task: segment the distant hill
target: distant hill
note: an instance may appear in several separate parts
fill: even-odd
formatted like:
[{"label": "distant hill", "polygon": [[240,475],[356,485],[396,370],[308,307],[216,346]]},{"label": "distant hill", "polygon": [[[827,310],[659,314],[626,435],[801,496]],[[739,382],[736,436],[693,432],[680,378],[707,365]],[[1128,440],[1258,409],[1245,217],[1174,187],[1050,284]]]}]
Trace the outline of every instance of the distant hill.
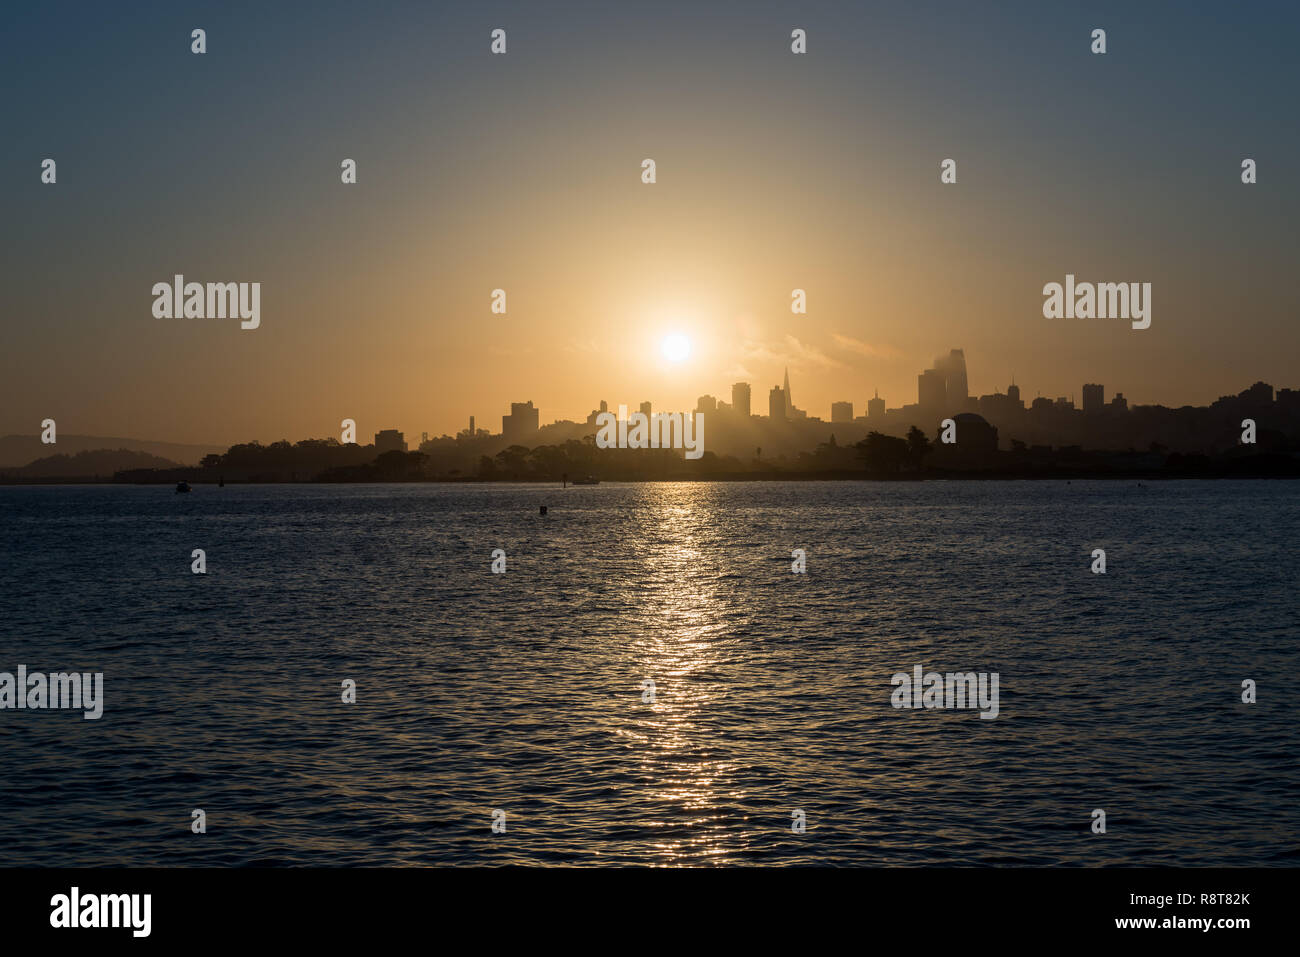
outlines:
[{"label": "distant hill", "polygon": [[2,474],[27,478],[110,477],[117,471],[142,468],[177,468],[180,463],[144,452],[125,449],[99,449],[79,452],[73,455],[61,454],[46,457],[21,467],[4,469]]},{"label": "distant hill", "polygon": [[184,465],[196,465],[205,454],[226,452],[225,447],[213,445],[194,445],[114,437],[101,437],[58,433],[57,444],[49,445],[41,443],[39,435],[9,435],[0,437],[0,468],[9,469],[28,465],[40,459],[61,455],[70,456],[81,452],[111,450],[142,452]]}]

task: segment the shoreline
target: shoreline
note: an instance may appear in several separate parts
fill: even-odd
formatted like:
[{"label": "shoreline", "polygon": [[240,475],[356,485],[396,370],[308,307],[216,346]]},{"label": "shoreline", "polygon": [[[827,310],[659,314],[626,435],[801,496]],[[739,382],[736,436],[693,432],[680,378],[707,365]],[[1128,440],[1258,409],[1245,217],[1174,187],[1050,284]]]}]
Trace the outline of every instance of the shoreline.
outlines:
[{"label": "shoreline", "polygon": [[[905,474],[896,476],[828,473],[761,473],[750,475],[633,477],[602,479],[599,486],[567,484],[576,488],[597,488],[603,485],[678,483],[724,483],[859,482],[893,484],[897,483],[1023,481],[1112,481],[1159,482],[1183,480],[1215,481],[1224,480],[1300,480],[1300,466],[1288,471],[1252,471],[1206,470],[1131,472],[1005,472]],[[255,478],[251,479],[226,479],[224,484],[229,486],[266,485],[344,486],[355,485],[530,485],[561,488],[561,479],[523,477],[482,479],[437,477],[375,481]],[[137,487],[170,486],[184,480],[192,486],[218,486],[218,480],[197,477],[161,478],[154,480],[129,480],[83,476],[16,480],[0,477],[0,487],[87,486],[128,486]]]}]

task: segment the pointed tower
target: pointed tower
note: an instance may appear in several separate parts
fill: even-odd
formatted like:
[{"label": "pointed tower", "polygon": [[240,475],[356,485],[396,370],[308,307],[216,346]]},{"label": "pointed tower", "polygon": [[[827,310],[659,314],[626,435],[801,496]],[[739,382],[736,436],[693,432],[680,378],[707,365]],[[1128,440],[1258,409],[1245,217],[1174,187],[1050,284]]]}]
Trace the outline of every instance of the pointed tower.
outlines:
[{"label": "pointed tower", "polygon": [[793,402],[791,397],[790,384],[788,372],[788,367],[786,367],[784,376],[783,389],[785,398],[786,412],[786,418],[792,417],[794,407]]}]

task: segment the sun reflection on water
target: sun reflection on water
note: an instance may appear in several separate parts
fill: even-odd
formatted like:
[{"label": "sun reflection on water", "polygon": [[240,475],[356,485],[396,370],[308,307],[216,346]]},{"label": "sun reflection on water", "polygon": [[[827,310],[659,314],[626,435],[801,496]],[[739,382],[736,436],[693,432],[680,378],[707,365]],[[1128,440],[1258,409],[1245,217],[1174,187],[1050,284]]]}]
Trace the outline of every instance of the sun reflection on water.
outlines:
[{"label": "sun reflection on water", "polygon": [[709,485],[663,483],[645,488],[644,507],[659,512],[660,521],[638,524],[645,532],[627,545],[637,553],[642,575],[627,587],[626,601],[642,610],[627,650],[639,674],[656,682],[656,699],[633,720],[629,735],[638,741],[641,771],[647,784],[647,825],[664,833],[650,842],[658,864],[721,863],[737,854],[736,829],[723,826],[724,808],[743,801],[733,782],[736,765],[710,714],[723,706],[726,689],[722,674],[734,659],[736,637],[726,611],[733,601],[722,594],[726,557],[707,542],[717,520],[714,491]]}]

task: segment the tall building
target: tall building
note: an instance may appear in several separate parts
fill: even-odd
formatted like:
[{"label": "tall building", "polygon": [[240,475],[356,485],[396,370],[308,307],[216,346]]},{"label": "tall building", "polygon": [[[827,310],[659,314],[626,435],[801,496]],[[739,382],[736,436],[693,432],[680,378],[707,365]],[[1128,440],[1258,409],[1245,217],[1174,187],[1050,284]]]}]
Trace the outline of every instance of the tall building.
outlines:
[{"label": "tall building", "polygon": [[770,390],[769,397],[769,415],[771,419],[783,421],[786,420],[788,406],[785,391],[779,386],[775,386]]},{"label": "tall building", "polygon": [[397,430],[389,429],[375,433],[374,442],[376,453],[381,454],[391,451],[408,451],[403,432]]},{"label": "tall building", "polygon": [[963,350],[953,348],[948,356],[936,360],[935,367],[943,373],[945,382],[946,405],[949,410],[955,412],[964,407],[969,396],[966,367]]},{"label": "tall building", "polygon": [[738,382],[732,385],[732,408],[737,415],[748,419],[751,414],[751,388],[748,382]]},{"label": "tall building", "polygon": [[502,434],[505,439],[512,444],[527,440],[536,435],[539,427],[539,411],[530,400],[525,403],[511,403],[511,413],[502,417]]},{"label": "tall building", "polygon": [[945,374],[940,369],[929,369],[922,372],[918,377],[918,403],[921,408],[930,411],[943,411],[947,403],[947,390]]},{"label": "tall building", "polygon": [[785,397],[786,413],[786,418],[792,420],[804,420],[808,418],[807,412],[796,407],[793,403],[788,371],[788,367],[785,371],[784,379],[783,392]]},{"label": "tall building", "polygon": [[476,434],[476,427],[475,416],[471,415],[469,418],[469,431],[470,437],[474,437]]},{"label": "tall building", "polygon": [[698,398],[695,411],[701,413],[707,413],[716,412],[717,408],[717,398],[710,395],[703,395]]},{"label": "tall building", "polygon": [[831,419],[832,423],[851,423],[853,420],[853,402],[845,401],[832,402],[831,411]]},{"label": "tall building", "polygon": [[650,401],[643,401],[639,407],[639,411],[646,416],[647,420],[651,419],[652,411],[652,405]]},{"label": "tall building", "polygon": [[881,418],[885,415],[885,401],[878,396],[878,388],[875,393],[875,397],[869,400],[867,404],[868,414],[868,418],[873,420]]},{"label": "tall building", "polygon": [[1084,384],[1082,390],[1083,412],[1089,414],[1101,412],[1104,408],[1104,386],[1099,384]]},{"label": "tall building", "polygon": [[975,403],[970,402],[964,353],[959,349],[954,349],[946,356],[941,356],[935,360],[933,368],[925,370],[918,376],[918,404],[924,409],[956,413],[967,409]]},{"label": "tall building", "polygon": [[1018,407],[1023,409],[1023,404],[1021,400],[1020,388],[1013,382],[1009,386],[1007,392],[1008,400],[1013,403]]}]

